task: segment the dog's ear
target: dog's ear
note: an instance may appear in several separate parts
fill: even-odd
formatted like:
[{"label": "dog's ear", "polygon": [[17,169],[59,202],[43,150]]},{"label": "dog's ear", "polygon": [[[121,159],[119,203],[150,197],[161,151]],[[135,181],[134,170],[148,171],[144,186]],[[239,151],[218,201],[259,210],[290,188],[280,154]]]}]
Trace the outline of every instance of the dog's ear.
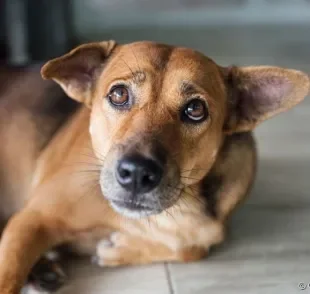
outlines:
[{"label": "dog's ear", "polygon": [[41,74],[44,79],[52,79],[62,87],[68,96],[80,102],[82,102],[89,106],[91,105],[92,97],[92,90],[97,78],[100,74],[103,68],[104,63],[112,52],[116,45],[116,41],[105,41],[107,42],[90,43],[82,45],[74,49],[67,54],[47,62],[41,69]]},{"label": "dog's ear", "polygon": [[223,71],[227,85],[228,101],[228,116],[223,130],[227,133],[232,133],[252,130],[261,122],[292,107],[302,101],[309,92],[310,81],[309,77],[304,72],[276,67],[264,66],[258,66],[256,67],[236,67],[224,68]]}]

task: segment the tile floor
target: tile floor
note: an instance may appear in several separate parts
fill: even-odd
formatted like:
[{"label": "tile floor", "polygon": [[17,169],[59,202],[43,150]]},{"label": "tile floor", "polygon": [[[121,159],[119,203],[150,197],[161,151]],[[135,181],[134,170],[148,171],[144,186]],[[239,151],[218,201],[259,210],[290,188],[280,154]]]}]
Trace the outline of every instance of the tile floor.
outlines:
[{"label": "tile floor", "polygon": [[[305,291],[301,291],[298,286],[301,282],[310,284],[310,129],[310,96],[306,101],[291,111],[267,122],[257,129],[256,135],[260,152],[259,173],[254,189],[247,203],[237,211],[233,218],[228,241],[205,261],[185,265],[175,264],[162,264],[140,267],[109,269],[98,269],[89,265],[88,260],[72,264],[69,270],[71,281],[59,294],[168,294],[240,294],[244,293],[259,294],[283,294],[310,293],[310,285]],[[310,75],[310,27],[278,28],[272,27],[250,28],[239,28],[215,28],[209,29],[160,31],[150,29],[149,33],[145,30],[127,32],[117,31],[103,34],[104,36],[113,37],[125,42],[136,39],[150,39],[195,47],[213,57],[221,64],[274,64],[306,70]],[[97,34],[91,38],[103,39]]]}]

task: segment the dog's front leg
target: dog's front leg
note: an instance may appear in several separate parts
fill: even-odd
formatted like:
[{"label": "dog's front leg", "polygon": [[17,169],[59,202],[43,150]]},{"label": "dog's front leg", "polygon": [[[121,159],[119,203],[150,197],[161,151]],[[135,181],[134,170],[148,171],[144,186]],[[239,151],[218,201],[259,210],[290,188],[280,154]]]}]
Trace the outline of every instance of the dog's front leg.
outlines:
[{"label": "dog's front leg", "polygon": [[[224,238],[225,232],[224,225],[220,222],[207,217],[201,217],[202,221],[199,221],[199,215],[182,215],[183,224],[176,219],[172,220],[169,216],[165,221],[171,223],[167,226],[153,225],[152,229],[146,223],[144,228],[140,222],[138,232],[135,227],[130,227],[128,220],[125,226],[127,230],[112,233],[109,237],[100,241],[97,245],[97,254],[94,260],[99,266],[112,266],[125,265],[144,264],[167,261],[176,262],[187,262],[196,261],[206,257],[211,247],[222,242]],[[137,234],[131,234],[134,230]]]},{"label": "dog's front leg", "polygon": [[97,255],[93,258],[93,262],[100,266],[111,266],[130,265],[145,264],[168,261],[175,262],[187,262],[199,260],[207,256],[208,250],[202,246],[191,246],[182,248],[174,249],[170,247],[162,242],[147,239],[119,232],[113,232],[109,239],[105,239],[98,243],[97,248]]},{"label": "dog's front leg", "polygon": [[61,239],[62,235],[58,233],[62,226],[54,220],[45,216],[39,211],[28,208],[26,208],[11,218],[2,235],[0,246],[0,294],[19,294],[23,286],[32,267],[44,252],[48,249],[62,241]]}]

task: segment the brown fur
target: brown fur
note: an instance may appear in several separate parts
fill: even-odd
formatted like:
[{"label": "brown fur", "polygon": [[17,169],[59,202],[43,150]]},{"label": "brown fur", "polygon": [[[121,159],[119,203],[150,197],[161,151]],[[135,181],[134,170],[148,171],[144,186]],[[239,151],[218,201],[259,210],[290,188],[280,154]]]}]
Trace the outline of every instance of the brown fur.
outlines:
[{"label": "brown fur", "polygon": [[[223,241],[228,217],[237,205],[244,199],[254,179],[256,160],[255,144],[250,131],[262,121],[299,103],[309,92],[309,78],[301,72],[274,67],[222,68],[200,53],[189,49],[179,48],[148,42],[118,45],[112,41],[83,45],[64,56],[49,62],[42,69],[43,78],[56,80],[70,97],[86,105],[77,108],[75,104],[69,105],[65,113],[60,113],[61,105],[50,106],[51,100],[68,101],[48,82],[40,81],[36,70],[10,75],[10,82],[14,85],[1,87],[0,134],[3,143],[0,150],[1,170],[1,217],[4,222],[12,215],[3,233],[0,245],[0,294],[18,294],[34,264],[45,251],[57,245],[67,243],[80,252],[97,254],[99,264],[108,266],[148,263],[162,261],[190,261],[202,258],[207,254],[210,247]],[[168,155],[168,170],[175,178],[182,179],[182,188],[175,187],[162,201],[169,201],[165,210],[158,214],[139,219],[131,219],[115,212],[109,205],[109,195],[103,195],[98,182],[102,170],[113,170],[115,161],[120,154],[134,150],[150,157],[153,150],[158,141]],[[210,115],[208,120],[196,126],[186,125],[179,120],[180,107],[194,95],[199,95],[207,103]],[[130,111],[116,112],[105,100],[110,86],[119,81],[128,85],[135,94],[135,104]]]}]

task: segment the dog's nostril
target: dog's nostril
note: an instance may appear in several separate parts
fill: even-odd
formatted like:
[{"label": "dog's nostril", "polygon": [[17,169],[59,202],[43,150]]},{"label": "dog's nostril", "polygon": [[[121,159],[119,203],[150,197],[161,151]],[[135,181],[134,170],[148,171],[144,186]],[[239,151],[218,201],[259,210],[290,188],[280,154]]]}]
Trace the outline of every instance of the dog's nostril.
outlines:
[{"label": "dog's nostril", "polygon": [[132,167],[128,166],[128,163],[121,162],[118,167],[117,169],[117,173],[116,174],[118,182],[123,186],[130,185],[132,184],[133,172],[134,172]]},{"label": "dog's nostril", "polygon": [[144,175],[142,179],[142,185],[147,185],[151,184],[156,181],[156,176],[152,174],[148,175]]},{"label": "dog's nostril", "polygon": [[120,169],[119,171],[120,177],[125,178],[126,178],[130,177],[131,173],[131,172],[125,169]]},{"label": "dog's nostril", "polygon": [[155,161],[144,157],[139,155],[127,157],[121,160],[117,168],[116,175],[117,180],[122,187],[131,192],[136,193],[146,193],[154,189],[159,183],[163,175],[163,171],[160,165]]}]

